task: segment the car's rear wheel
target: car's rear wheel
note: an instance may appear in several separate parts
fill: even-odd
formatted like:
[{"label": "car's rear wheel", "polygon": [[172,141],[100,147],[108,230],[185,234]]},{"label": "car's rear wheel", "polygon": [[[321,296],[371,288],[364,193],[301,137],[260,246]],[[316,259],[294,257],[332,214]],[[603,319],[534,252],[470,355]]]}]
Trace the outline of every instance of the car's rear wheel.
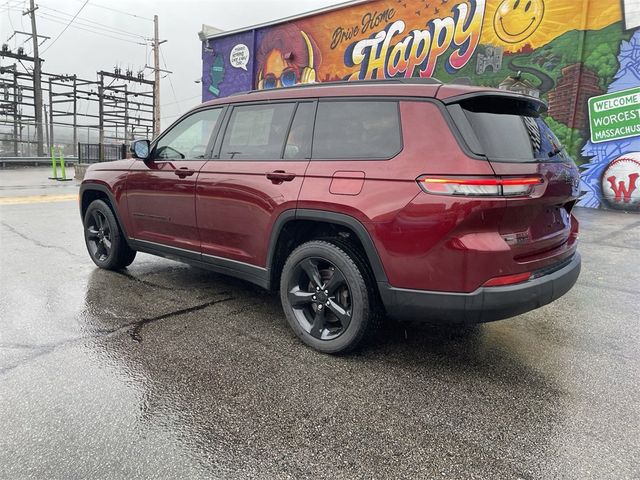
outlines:
[{"label": "car's rear wheel", "polygon": [[338,353],[350,351],[360,345],[376,326],[379,312],[376,311],[375,293],[367,267],[354,252],[350,252],[346,245],[339,246],[330,242],[317,240],[305,243],[294,250],[285,263],[281,277],[280,292],[282,305],[289,325],[303,342],[322,352],[329,353]]},{"label": "car's rear wheel", "polygon": [[109,206],[102,200],[94,200],[86,210],[84,218],[84,233],[86,246],[92,260],[98,267],[111,270],[116,270],[124,268],[132,263],[136,255],[136,251],[131,249],[126,242],[115,217]]}]

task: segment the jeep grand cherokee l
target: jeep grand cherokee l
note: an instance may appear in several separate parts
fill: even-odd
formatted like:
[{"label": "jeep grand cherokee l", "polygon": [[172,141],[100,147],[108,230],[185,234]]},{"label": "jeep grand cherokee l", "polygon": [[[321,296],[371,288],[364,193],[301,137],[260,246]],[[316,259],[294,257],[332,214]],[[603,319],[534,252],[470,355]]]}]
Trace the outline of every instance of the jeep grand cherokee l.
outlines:
[{"label": "jeep grand cherokee l", "polygon": [[91,165],[81,186],[80,205],[87,247],[93,261],[101,268],[122,269],[133,261],[137,251],[164,256],[240,278],[279,292],[286,320],[302,341],[323,352],[336,353],[353,349],[376,328],[382,316],[443,322],[486,322],[510,317],[545,305],[566,293],[579,277],[578,223],[571,212],[578,194],[579,178],[577,169],[541,116],[546,105],[537,99],[493,89],[443,84],[436,81],[393,80],[321,84],[243,94],[202,104],[180,118],[153,142],[142,140],[133,143],[134,158]]}]

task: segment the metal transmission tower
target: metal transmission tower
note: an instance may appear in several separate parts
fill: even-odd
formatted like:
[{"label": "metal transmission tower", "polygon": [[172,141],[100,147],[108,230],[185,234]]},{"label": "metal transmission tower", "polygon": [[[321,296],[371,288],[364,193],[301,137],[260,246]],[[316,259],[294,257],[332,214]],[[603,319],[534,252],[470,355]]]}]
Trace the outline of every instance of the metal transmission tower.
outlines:
[{"label": "metal transmission tower", "polygon": [[[77,153],[79,137],[83,139],[86,131],[86,143],[100,139],[100,143],[124,143],[137,136],[149,137],[159,130],[159,82],[145,79],[142,70],[135,75],[130,69],[123,73],[117,66],[113,73],[104,71],[97,72],[98,80],[79,79],[76,74],[64,75],[42,72],[43,59],[38,58],[39,47],[42,39],[46,40],[51,37],[36,34],[35,11],[39,8],[30,0],[30,9],[22,14],[31,16],[32,32],[15,31],[9,39],[17,35],[23,35],[33,38],[34,56],[26,55],[23,46],[13,53],[5,42],[0,48],[0,61],[5,57],[16,61],[11,65],[0,65],[0,155],[10,152],[14,155],[33,155],[32,146],[37,146],[37,156],[45,155],[45,127],[47,146],[65,145]],[[157,15],[154,24],[155,39],[150,39],[155,53],[155,67],[144,66],[154,70],[155,78],[159,80],[161,72],[169,72],[159,68],[159,45],[165,42],[158,40]],[[83,5],[54,40],[50,46],[67,30],[87,3]],[[137,43],[128,38],[128,43]]]},{"label": "metal transmission tower", "polygon": [[[0,129],[6,137],[6,126],[12,127],[14,134],[12,134],[14,155],[18,150],[18,143],[22,144],[22,153],[31,154],[31,144],[42,145],[41,141],[31,139],[32,128],[36,125],[35,101],[33,73],[26,68],[24,62],[35,62],[34,58],[24,54],[24,48],[19,48],[16,53],[10,51],[7,44],[3,44],[0,50],[0,58],[11,58],[19,61],[10,66],[0,67],[0,90],[2,94],[0,101]],[[24,136],[26,128],[26,141]]]},{"label": "metal transmission tower", "polygon": [[[96,91],[99,82],[79,78],[75,75],[51,75],[45,74],[48,78],[49,106],[49,136],[51,146],[56,143],[56,131],[64,128],[71,129],[73,152],[77,156],[78,132],[79,128],[87,128],[87,134],[90,128],[97,129],[98,114],[89,113],[89,105],[84,113],[79,113],[79,104],[81,100],[88,104],[99,101]],[[68,135],[64,136],[68,139]]]},{"label": "metal transmission tower", "polygon": [[[6,67],[0,67],[0,141],[8,141],[12,143],[13,155],[18,157],[19,151],[19,134],[21,130],[19,126],[19,105],[22,100],[21,95],[21,91],[18,86],[18,79],[17,75],[16,64]],[[12,131],[3,131],[3,126],[12,123]]]},{"label": "metal transmission tower", "polygon": [[[124,142],[132,140],[136,134],[147,137],[154,131],[154,100],[155,82],[144,78],[143,73],[139,71],[135,76],[130,69],[123,73],[120,68],[116,67],[113,73],[102,71],[98,72],[100,139],[100,143],[111,142]],[[140,91],[134,88],[136,84],[150,86],[150,89]],[[107,85],[105,79],[112,79]]]}]

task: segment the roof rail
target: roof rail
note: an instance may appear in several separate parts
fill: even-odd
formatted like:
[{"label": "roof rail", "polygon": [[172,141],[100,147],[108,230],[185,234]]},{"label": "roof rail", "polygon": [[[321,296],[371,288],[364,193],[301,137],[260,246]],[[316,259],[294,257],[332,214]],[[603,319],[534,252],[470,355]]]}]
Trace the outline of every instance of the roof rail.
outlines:
[{"label": "roof rail", "polygon": [[[356,80],[350,81],[344,80],[340,81],[320,82],[293,85],[288,87],[280,87],[272,90],[284,90],[314,87],[336,86],[370,84],[384,84],[389,83],[435,85],[441,85],[442,82],[433,77],[427,78],[412,77],[410,78],[392,78],[378,79]],[[228,96],[233,96],[259,92],[264,92],[265,90],[254,89],[252,90],[241,92],[237,92]]]}]

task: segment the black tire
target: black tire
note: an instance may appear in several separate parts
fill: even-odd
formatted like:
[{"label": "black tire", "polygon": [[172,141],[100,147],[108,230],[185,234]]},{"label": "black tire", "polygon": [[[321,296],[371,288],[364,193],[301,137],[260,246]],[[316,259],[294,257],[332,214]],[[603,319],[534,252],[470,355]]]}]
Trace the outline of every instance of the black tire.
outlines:
[{"label": "black tire", "polygon": [[346,244],[335,244],[330,241],[314,240],[301,245],[294,250],[288,258],[283,268],[280,284],[280,295],[283,308],[290,327],[303,342],[321,352],[334,354],[352,351],[363,343],[377,328],[380,322],[380,311],[375,290],[368,267]]},{"label": "black tire", "polygon": [[84,218],[84,231],[85,243],[91,259],[98,267],[109,270],[120,270],[131,264],[135,258],[137,252],[129,247],[120,229],[117,221],[109,205],[102,200],[94,200],[86,210]]}]

